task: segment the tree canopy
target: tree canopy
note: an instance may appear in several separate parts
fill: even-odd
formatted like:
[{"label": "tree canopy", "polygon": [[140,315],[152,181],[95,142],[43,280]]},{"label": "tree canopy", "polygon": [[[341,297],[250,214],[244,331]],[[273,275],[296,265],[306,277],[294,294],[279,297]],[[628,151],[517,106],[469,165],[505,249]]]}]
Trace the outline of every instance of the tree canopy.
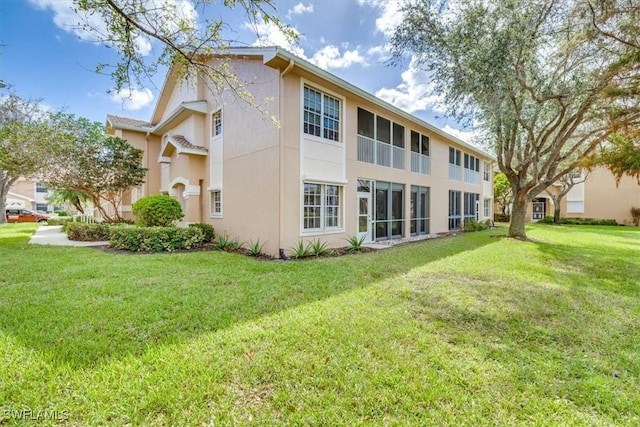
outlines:
[{"label": "tree canopy", "polygon": [[392,40],[394,59],[400,62],[408,53],[430,73],[439,93],[443,95],[453,116],[460,118],[472,119],[496,155],[499,168],[509,180],[514,198],[509,237],[526,238],[524,227],[527,204],[544,189],[573,170],[582,158],[589,155],[615,131],[640,124],[639,92],[640,58],[638,47],[638,6],[635,1],[583,0],[556,1],[551,0],[423,0],[410,3],[403,8],[404,17]]},{"label": "tree canopy", "polygon": [[120,219],[120,202],[125,191],[144,183],[147,169],[142,166],[143,151],[133,147],[125,140],[105,134],[103,124],[69,114],[58,113],[51,116],[50,124],[50,135],[48,139],[48,148],[47,163],[42,172],[42,180],[53,190],[79,192],[88,196],[94,206],[107,221],[116,221]]},{"label": "tree canopy", "polygon": [[[236,10],[243,11],[250,26],[256,29],[259,24],[272,24],[279,28],[287,37],[296,38],[296,33],[281,22],[276,14],[275,2],[271,0],[226,0],[218,2],[210,0],[183,1],[176,0],[73,0],[74,9],[81,18],[79,26],[97,40],[115,48],[119,55],[117,64],[97,64],[98,72],[109,72],[114,80],[116,90],[140,85],[156,72],[159,67],[174,67],[180,78],[198,78],[213,88],[230,88],[246,98],[249,94],[241,90],[244,82],[240,82],[230,66],[224,62],[210,63],[210,55],[225,51],[235,41],[227,34],[233,34],[233,29],[221,18],[225,11]],[[161,48],[154,51],[154,46]]]},{"label": "tree canopy", "polygon": [[46,128],[46,116],[40,100],[26,99],[12,92],[7,95],[0,97],[0,223],[6,222],[5,213],[6,200],[9,189],[18,178],[22,177],[26,178],[33,177],[41,169],[43,156],[46,151],[44,141],[47,135]]}]

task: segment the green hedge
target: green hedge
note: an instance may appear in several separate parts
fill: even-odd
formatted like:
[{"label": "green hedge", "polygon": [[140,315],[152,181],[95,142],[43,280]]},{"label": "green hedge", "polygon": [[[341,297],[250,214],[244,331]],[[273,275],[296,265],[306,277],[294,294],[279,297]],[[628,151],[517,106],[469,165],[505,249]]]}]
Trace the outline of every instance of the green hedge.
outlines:
[{"label": "green hedge", "polygon": [[465,220],[463,226],[463,231],[468,232],[482,231],[490,228],[491,224],[490,220],[478,221],[474,219],[469,220]]},{"label": "green hedge", "polygon": [[212,225],[205,223],[192,223],[194,224],[189,224],[189,227],[196,227],[202,230],[204,237],[204,239],[203,243],[212,243],[215,237],[214,227]]},{"label": "green hedge", "polygon": [[73,241],[104,241],[109,240],[110,230],[110,226],[105,223],[92,223],[68,222],[62,226],[65,230],[69,239]]},{"label": "green hedge", "polygon": [[509,214],[505,214],[497,213],[498,214],[494,214],[494,222],[506,222],[506,223],[510,222],[510,216]]},{"label": "green hedge", "polygon": [[[570,225],[606,225],[615,226],[619,225],[616,220],[612,219],[605,219],[583,218],[560,218],[559,223],[557,224]],[[538,223],[547,224],[553,224],[553,216],[545,216],[544,218],[538,221]]]},{"label": "green hedge", "polygon": [[72,221],[73,218],[69,216],[61,216],[59,217],[52,217],[47,220],[48,225],[65,225],[65,223]]},{"label": "green hedge", "polygon": [[158,252],[197,248],[203,245],[205,236],[201,228],[197,227],[189,227],[185,228],[175,227],[113,227],[110,234],[109,244],[112,248],[136,252]]}]

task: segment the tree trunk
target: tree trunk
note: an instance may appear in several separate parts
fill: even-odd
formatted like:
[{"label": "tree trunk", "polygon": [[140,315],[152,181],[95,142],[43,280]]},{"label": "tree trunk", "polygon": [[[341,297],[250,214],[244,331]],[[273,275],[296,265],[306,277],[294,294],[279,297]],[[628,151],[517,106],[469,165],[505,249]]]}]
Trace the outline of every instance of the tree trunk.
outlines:
[{"label": "tree trunk", "polygon": [[523,192],[515,195],[512,207],[509,229],[507,236],[518,239],[524,240],[528,239],[525,232],[526,216],[526,212],[529,201],[529,198],[525,192]]},{"label": "tree trunk", "polygon": [[552,199],[554,203],[554,221],[553,219],[554,224],[559,224],[560,222],[560,215],[561,211],[560,206],[561,198],[559,198],[553,197]]},{"label": "tree trunk", "polygon": [[6,217],[6,199],[11,185],[15,182],[17,178],[13,178],[8,176],[2,171],[0,171],[2,177],[0,180],[0,224],[4,224],[7,222]]}]

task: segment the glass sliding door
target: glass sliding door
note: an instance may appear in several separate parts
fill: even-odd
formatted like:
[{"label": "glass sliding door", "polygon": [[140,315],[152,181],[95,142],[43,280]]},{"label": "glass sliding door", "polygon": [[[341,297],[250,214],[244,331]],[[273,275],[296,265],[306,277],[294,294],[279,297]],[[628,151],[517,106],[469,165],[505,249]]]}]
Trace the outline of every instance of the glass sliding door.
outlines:
[{"label": "glass sliding door", "polygon": [[398,238],[404,236],[404,185],[400,184],[392,184],[392,197],[391,204],[392,208],[391,235],[392,238]]},{"label": "glass sliding door", "polygon": [[376,213],[375,222],[375,234],[376,240],[389,239],[389,221],[390,217],[389,212],[390,185],[386,182],[376,182],[375,185],[376,208],[375,215]]},{"label": "glass sliding door", "polygon": [[429,188],[427,187],[411,186],[411,235],[421,235],[429,233]]},{"label": "glass sliding door", "polygon": [[449,190],[449,230],[456,230],[460,229],[461,223],[461,192],[459,191]]},{"label": "glass sliding door", "polygon": [[393,183],[376,181],[375,184],[375,236],[376,240],[385,240],[404,236],[404,185]]}]

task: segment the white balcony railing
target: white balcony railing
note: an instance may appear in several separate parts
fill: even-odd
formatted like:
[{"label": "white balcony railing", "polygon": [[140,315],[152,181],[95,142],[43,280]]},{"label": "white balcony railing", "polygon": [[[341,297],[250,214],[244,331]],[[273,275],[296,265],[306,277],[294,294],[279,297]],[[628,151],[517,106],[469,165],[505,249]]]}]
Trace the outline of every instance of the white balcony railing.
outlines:
[{"label": "white balcony railing", "polygon": [[357,157],[358,161],[399,169],[405,169],[405,149],[397,147],[359,135],[357,137]]},{"label": "white balcony railing", "polygon": [[478,185],[480,184],[480,174],[479,172],[464,168],[464,180],[466,183]]},{"label": "white balcony railing", "polygon": [[411,152],[411,171],[414,172],[423,174],[428,175],[430,174],[430,157],[419,153]]},{"label": "white balcony railing", "polygon": [[449,179],[461,181],[462,179],[462,170],[461,166],[456,165],[452,164],[449,164]]}]

